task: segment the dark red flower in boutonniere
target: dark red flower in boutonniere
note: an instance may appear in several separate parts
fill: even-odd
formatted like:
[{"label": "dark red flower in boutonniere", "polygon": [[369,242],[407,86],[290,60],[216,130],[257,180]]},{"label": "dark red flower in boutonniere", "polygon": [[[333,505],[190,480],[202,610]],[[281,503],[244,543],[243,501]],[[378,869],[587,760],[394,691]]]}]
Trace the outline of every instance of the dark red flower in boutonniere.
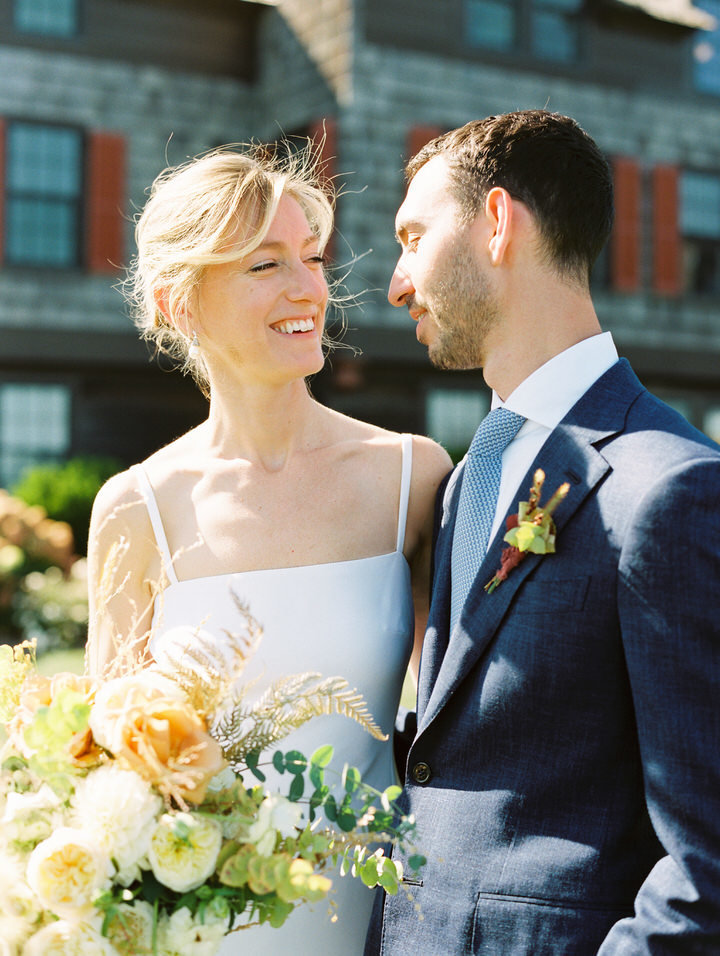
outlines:
[{"label": "dark red flower in boutonniere", "polygon": [[527,553],[550,554],[555,552],[556,527],[551,516],[556,507],[566,496],[570,487],[569,483],[563,483],[543,508],[539,505],[545,474],[541,469],[537,469],[534,475],[534,481],[530,491],[529,500],[519,502],[518,512],[507,517],[507,531],[503,539],[507,545],[501,553],[500,567],[493,577],[485,586],[486,593],[491,593],[525,557]]}]

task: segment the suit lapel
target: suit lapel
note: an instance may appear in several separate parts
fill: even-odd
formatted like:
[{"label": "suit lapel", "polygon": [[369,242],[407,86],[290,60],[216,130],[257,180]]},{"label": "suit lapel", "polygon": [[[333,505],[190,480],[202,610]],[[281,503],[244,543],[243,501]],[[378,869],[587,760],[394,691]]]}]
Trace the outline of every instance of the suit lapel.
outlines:
[{"label": "suit lapel", "polygon": [[[499,566],[505,528],[504,520],[480,568],[453,633],[447,636],[450,599],[450,552],[458,499],[457,486],[446,491],[447,516],[439,536],[432,606],[426,637],[432,647],[424,651],[418,698],[419,733],[424,730],[448,701],[463,678],[483,654],[494,637],[523,582],[532,575],[542,560],[553,560],[552,556],[528,555],[490,596],[483,589]],[[560,549],[562,545],[562,530],[611,466],[594,446],[622,429],[629,404],[642,388],[626,363],[621,361],[604,375],[578,403],[562,423],[551,433],[519,487],[512,510],[517,507],[517,501],[527,499],[535,470],[540,466],[546,473],[543,502],[566,480],[570,483],[570,492],[554,514]]]}]

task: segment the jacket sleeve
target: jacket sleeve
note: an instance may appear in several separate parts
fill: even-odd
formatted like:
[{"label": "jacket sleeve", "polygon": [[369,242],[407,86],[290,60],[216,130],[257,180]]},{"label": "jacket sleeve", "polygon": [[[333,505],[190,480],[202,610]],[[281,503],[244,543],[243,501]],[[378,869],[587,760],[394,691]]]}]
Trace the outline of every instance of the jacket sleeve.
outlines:
[{"label": "jacket sleeve", "polygon": [[720,461],[710,456],[672,469],[647,490],[638,503],[620,555],[618,604],[622,637],[635,712],[647,807],[651,821],[667,855],[659,860],[637,893],[634,916],[614,924],[597,956],[682,956],[720,953]]}]

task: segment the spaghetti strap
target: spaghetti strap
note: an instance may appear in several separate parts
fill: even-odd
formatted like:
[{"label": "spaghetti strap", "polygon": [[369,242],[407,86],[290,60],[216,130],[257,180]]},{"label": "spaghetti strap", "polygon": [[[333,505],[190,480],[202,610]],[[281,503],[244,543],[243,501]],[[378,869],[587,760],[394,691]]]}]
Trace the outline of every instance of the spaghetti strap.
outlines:
[{"label": "spaghetti strap", "polygon": [[402,551],[404,546],[409,501],[412,466],[412,434],[403,434],[401,438],[402,442],[402,464],[397,536],[396,551]]},{"label": "spaghetti strap", "polygon": [[156,500],[150,481],[144,468],[141,464],[133,465],[131,470],[138,480],[139,486],[145,502],[157,544],[160,551],[163,564],[163,569],[167,577],[169,584],[177,584],[178,580],[173,565],[172,557]]}]

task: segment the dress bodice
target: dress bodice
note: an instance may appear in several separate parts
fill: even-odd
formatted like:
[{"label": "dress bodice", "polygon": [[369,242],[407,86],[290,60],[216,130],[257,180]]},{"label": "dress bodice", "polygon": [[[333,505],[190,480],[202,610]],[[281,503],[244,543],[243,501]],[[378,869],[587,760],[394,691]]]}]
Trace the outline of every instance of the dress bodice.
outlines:
[{"label": "dress bodice", "polygon": [[[404,436],[396,551],[347,561],[294,567],[244,571],[178,581],[157,504],[145,471],[136,465],[137,480],[144,496],[169,584],[156,598],[150,649],[156,660],[173,654],[173,629],[183,625],[201,629],[222,647],[231,633],[244,633],[246,623],[241,608],[245,606],[264,632],[258,648],[243,673],[242,681],[253,680],[251,696],[258,696],[275,678],[313,671],[325,677],[341,676],[363,696],[373,717],[389,738],[380,742],[347,717],[333,715],[313,719],[280,742],[282,750],[296,749],[309,756],[318,746],[329,743],[336,749],[333,764],[339,773],[346,761],[359,769],[364,780],[381,790],[397,780],[392,747],[392,733],[402,684],[412,646],[413,610],[409,567],[403,553],[411,468],[411,436]],[[357,880],[338,879],[340,918],[334,925],[327,920],[326,907],[299,908],[285,926],[297,928],[299,919],[307,920],[307,950],[298,948],[297,935],[287,937],[292,952],[360,954],[372,896]],[[275,932],[265,927],[252,931],[252,951],[256,954],[282,952],[284,928]],[[239,937],[250,941],[245,932],[229,937],[222,950],[223,955],[242,952],[231,943]],[[270,773],[267,786],[287,793],[287,781]]]}]

